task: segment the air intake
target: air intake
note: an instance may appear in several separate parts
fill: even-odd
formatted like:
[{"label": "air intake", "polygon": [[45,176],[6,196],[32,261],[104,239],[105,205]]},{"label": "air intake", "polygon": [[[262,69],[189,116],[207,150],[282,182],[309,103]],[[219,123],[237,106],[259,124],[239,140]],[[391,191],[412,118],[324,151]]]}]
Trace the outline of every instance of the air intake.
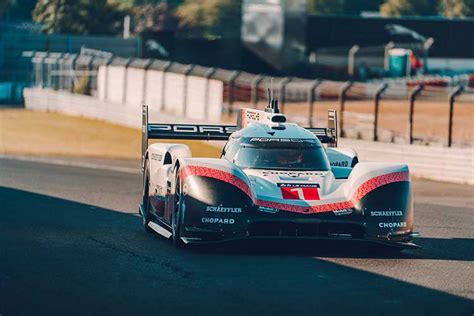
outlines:
[{"label": "air intake", "polygon": [[282,123],[286,122],[286,117],[283,115],[273,115],[271,119],[272,122],[277,123]]}]

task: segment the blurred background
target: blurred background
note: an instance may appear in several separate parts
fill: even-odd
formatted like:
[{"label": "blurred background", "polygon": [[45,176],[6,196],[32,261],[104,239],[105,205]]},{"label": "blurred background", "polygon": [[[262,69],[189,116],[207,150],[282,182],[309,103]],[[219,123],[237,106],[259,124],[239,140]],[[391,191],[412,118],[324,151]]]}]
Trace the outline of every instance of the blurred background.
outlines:
[{"label": "blurred background", "polygon": [[[473,0],[333,0],[74,0],[1,0],[0,9],[0,64],[2,68],[2,80],[21,75],[18,68],[18,52],[29,50],[78,53],[81,47],[103,50],[124,57],[157,58],[183,63],[284,76],[318,77],[342,80],[350,78],[364,81],[373,78],[430,73],[450,75],[474,69],[469,60],[474,57],[473,16]],[[410,71],[390,68],[390,57],[406,54],[394,48],[410,49]],[[350,55],[354,55],[354,61],[348,60]]]},{"label": "blurred background", "polygon": [[275,94],[290,119],[306,126],[325,125],[327,108],[339,109],[341,136],[365,140],[440,146],[470,147],[474,138],[472,125],[474,98],[474,0],[133,0],[0,0],[0,103],[94,118],[135,128],[140,126],[140,106],[147,103],[155,120],[195,122],[233,122],[236,110],[242,106],[263,108],[267,102],[267,93],[272,77]]}]

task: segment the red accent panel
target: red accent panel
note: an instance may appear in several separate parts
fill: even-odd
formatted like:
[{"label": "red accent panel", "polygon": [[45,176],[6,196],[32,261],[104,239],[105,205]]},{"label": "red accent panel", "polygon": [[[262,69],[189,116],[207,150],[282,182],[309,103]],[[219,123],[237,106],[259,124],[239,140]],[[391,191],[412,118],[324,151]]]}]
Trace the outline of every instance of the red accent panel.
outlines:
[{"label": "red accent panel", "polygon": [[357,202],[359,201],[366,195],[371,191],[386,184],[396,182],[409,181],[409,176],[408,172],[396,172],[390,174],[382,175],[371,179],[363,183],[357,190],[351,200]]},{"label": "red accent panel", "polygon": [[302,189],[300,188],[296,188],[284,187],[280,187],[283,199],[295,200],[299,200],[300,199],[299,194],[295,189]]},{"label": "red accent panel", "polygon": [[[203,176],[212,178],[227,182],[237,187],[250,197],[254,201],[255,205],[280,209],[286,211],[307,214],[319,213],[348,208],[352,208],[358,202],[370,192],[377,188],[390,183],[408,181],[409,179],[409,173],[405,171],[383,175],[370,179],[363,183],[355,192],[352,198],[348,201],[325,204],[314,206],[302,206],[264,200],[255,200],[247,183],[238,177],[227,172],[202,166],[189,165],[180,169],[180,175],[182,179],[192,175]],[[303,188],[306,190],[311,188]]]},{"label": "red accent panel", "polygon": [[296,200],[320,200],[319,194],[317,188],[299,187],[280,187],[283,199]]},{"label": "red accent panel", "polygon": [[245,181],[234,175],[230,173],[216,169],[205,167],[192,165],[188,165],[180,169],[180,175],[183,180],[188,176],[195,175],[208,177],[220,180],[231,184],[237,187],[241,190],[251,198],[253,198],[250,188]]}]

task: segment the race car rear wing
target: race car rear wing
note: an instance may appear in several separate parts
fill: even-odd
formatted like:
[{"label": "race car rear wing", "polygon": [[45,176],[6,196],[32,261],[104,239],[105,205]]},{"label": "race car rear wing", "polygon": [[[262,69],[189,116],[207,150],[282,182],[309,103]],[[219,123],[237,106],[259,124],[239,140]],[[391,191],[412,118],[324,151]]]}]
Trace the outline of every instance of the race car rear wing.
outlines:
[{"label": "race car rear wing", "polygon": [[[142,111],[142,141],[141,148],[143,160],[148,146],[149,139],[166,139],[189,140],[221,140],[225,141],[229,139],[230,135],[238,129],[237,125],[225,125],[203,124],[172,124],[150,123],[148,116],[148,106],[143,104]],[[337,147],[337,114],[335,110],[328,110],[328,128],[306,128],[311,132],[323,143],[331,147]]]}]

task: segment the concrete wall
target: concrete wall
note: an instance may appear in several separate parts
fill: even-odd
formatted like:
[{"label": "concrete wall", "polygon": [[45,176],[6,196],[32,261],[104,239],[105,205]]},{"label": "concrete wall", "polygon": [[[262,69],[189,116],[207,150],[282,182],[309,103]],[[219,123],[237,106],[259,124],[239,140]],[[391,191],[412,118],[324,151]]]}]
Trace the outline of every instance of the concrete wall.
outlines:
[{"label": "concrete wall", "polygon": [[428,179],[459,183],[464,183],[474,185],[474,148],[456,148],[438,147],[377,142],[350,139],[344,138],[339,143],[339,147],[349,147],[355,149],[362,161],[370,161],[403,162],[409,165],[411,173],[416,176]]},{"label": "concrete wall", "polygon": [[145,104],[149,105],[149,107],[160,110],[164,108],[163,90],[164,86],[163,87],[164,72],[151,70],[146,72],[146,84],[147,88],[145,94]]},{"label": "concrete wall", "polygon": [[198,76],[152,70],[120,66],[99,66],[97,81],[98,96],[100,100],[109,102],[126,104],[130,107],[140,107],[144,103],[150,106],[150,109],[155,109],[169,114],[197,119],[207,118],[208,121],[217,122],[221,119],[223,99],[223,81],[208,79]]},{"label": "concrete wall", "polygon": [[[141,116],[142,110],[141,105],[133,106],[125,103],[117,102],[104,101],[94,97],[70,93],[65,91],[58,91],[50,89],[32,88],[24,88],[25,106],[27,109],[47,111],[53,111],[71,115],[97,119],[130,127],[141,128]],[[151,107],[149,107],[150,122],[174,123],[178,121],[184,123],[206,123],[198,119],[188,118],[178,118]]]},{"label": "concrete wall", "polygon": [[132,68],[126,68],[127,83],[125,89],[126,97],[125,99],[127,104],[139,104],[139,105],[143,104],[144,98],[145,73],[142,69]]}]

